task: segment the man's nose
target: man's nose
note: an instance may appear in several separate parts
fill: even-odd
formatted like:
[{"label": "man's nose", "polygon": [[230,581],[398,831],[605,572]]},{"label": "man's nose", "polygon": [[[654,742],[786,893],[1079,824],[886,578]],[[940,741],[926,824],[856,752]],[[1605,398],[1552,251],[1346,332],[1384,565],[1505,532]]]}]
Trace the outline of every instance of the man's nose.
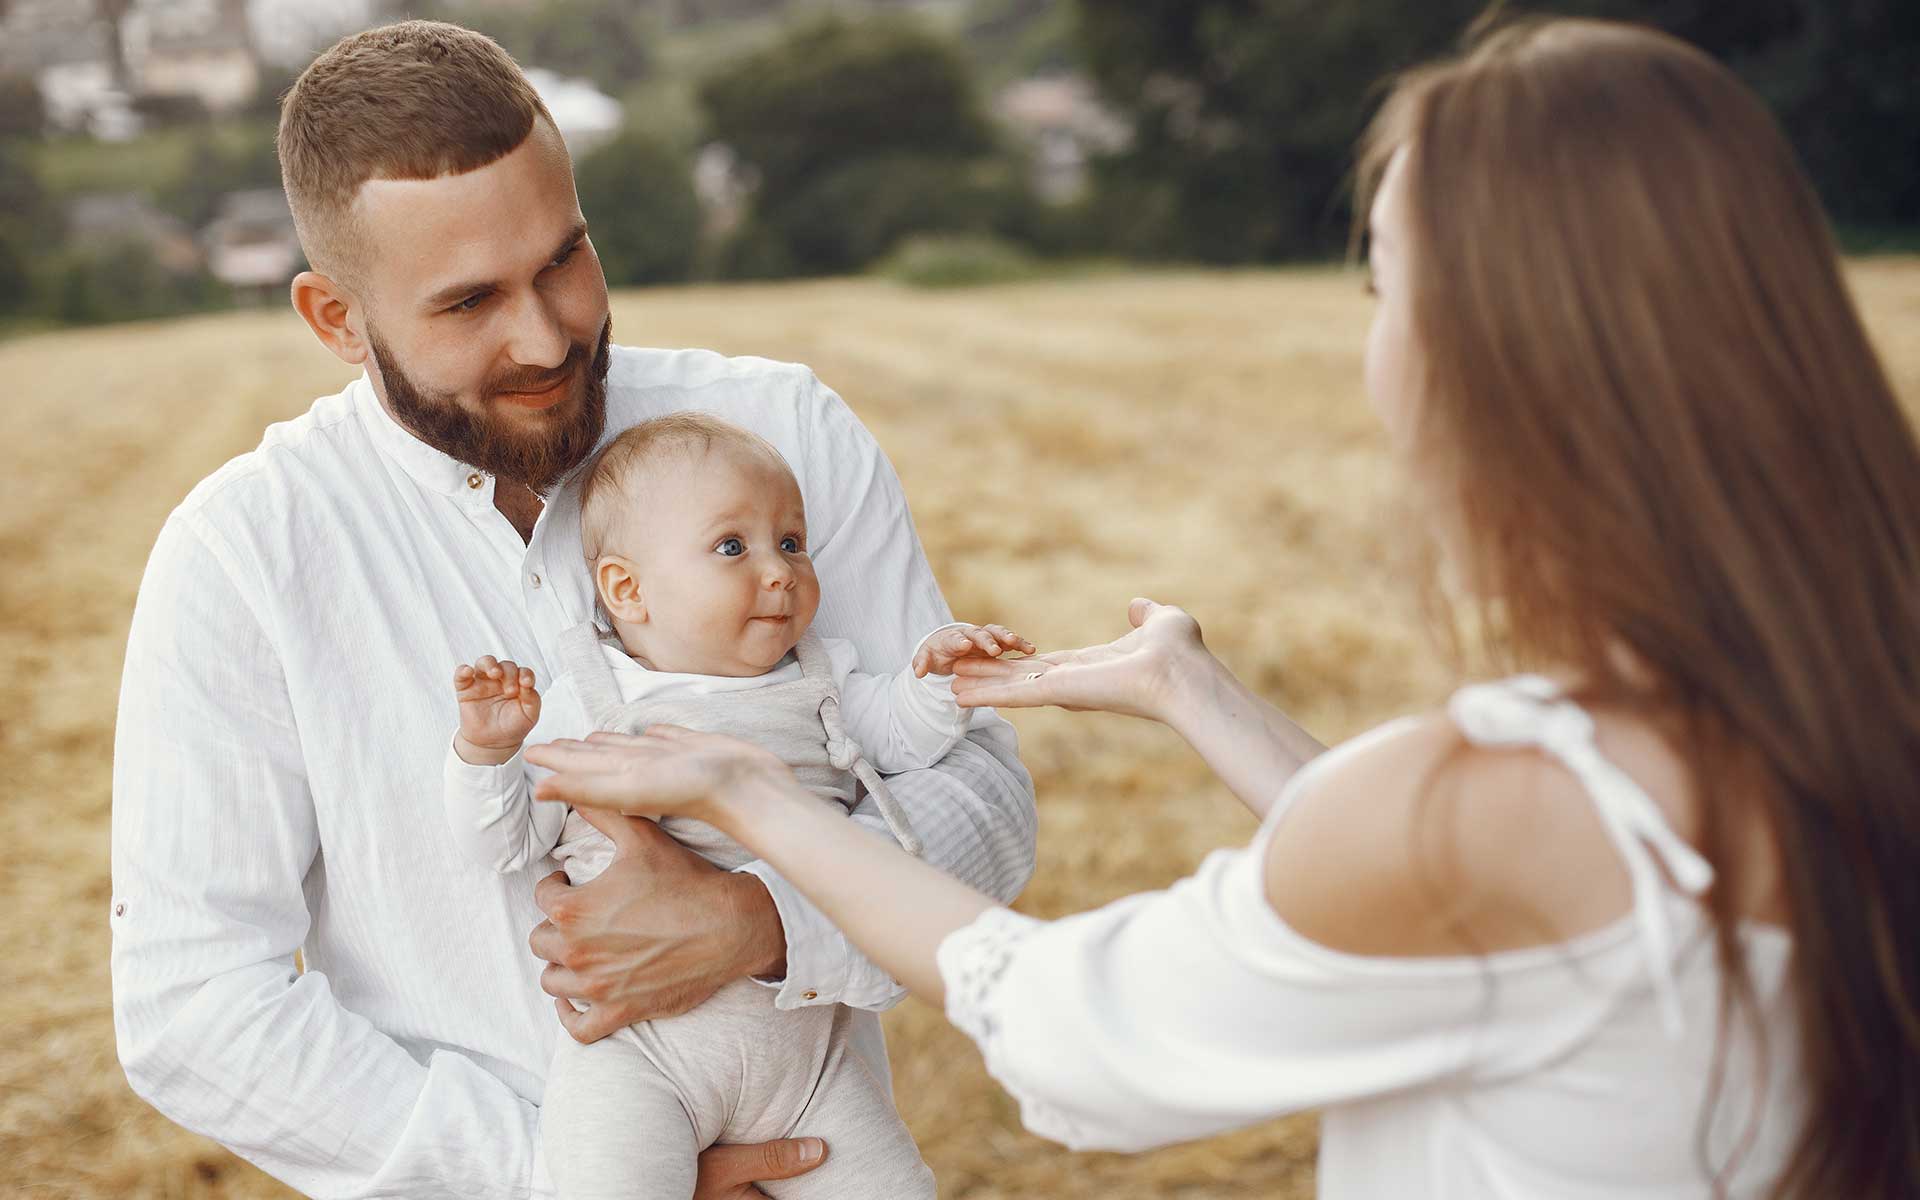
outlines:
[{"label": "man's nose", "polygon": [[556,369],[564,364],[572,344],[547,296],[538,289],[528,289],[523,292],[514,316],[508,354],[512,361],[523,366]]}]

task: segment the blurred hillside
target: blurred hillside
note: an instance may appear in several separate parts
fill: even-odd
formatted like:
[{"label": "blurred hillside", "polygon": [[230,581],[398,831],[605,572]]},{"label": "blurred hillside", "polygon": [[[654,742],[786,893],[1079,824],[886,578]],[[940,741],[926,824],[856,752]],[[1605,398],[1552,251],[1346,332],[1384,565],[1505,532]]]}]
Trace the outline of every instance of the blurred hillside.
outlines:
[{"label": "blurred hillside", "polygon": [[[1360,350],[1369,308],[1354,272],[1134,273],[947,292],[912,291],[875,279],[615,293],[612,313],[621,340],[804,360],[844,395],[896,463],[937,576],[961,617],[1007,622],[1050,648],[1116,636],[1132,594],[1188,605],[1216,651],[1247,680],[1329,741],[1442,699],[1450,676],[1424,637],[1399,550],[1414,536],[1396,506],[1382,437],[1361,393]],[[0,343],[0,372],[16,393],[0,458],[10,502],[0,513],[0,547],[9,566],[0,593],[0,747],[11,767],[0,822],[1,945],[0,1192],[42,1200],[206,1200],[291,1194],[218,1148],[173,1126],[130,1093],[115,1061],[107,971],[108,827],[114,710],[129,613],[145,558],[164,516],[197,480],[348,379],[293,315],[274,311],[41,334]],[[1072,1155],[1021,1132],[1012,1102],[986,1079],[974,1050],[931,1009],[911,1001],[886,1017],[900,1105],[950,1199],[1309,1198],[1315,1122],[1306,1115],[1146,1156]],[[1169,733],[1117,717],[1011,713],[1039,789],[1039,871],[1017,907],[1045,917],[1082,909],[1186,875],[1211,848],[1243,843],[1254,822]],[[1849,274],[1900,395],[1920,404],[1920,258],[1855,262]]]},{"label": "blurred hillside", "polygon": [[[286,283],[303,264],[278,187],[272,136],[278,99],[299,68],[339,35],[406,15],[451,19],[495,36],[528,70],[574,151],[583,205],[615,285],[833,275],[865,272],[934,236],[948,246],[942,280],[1034,272],[1082,259],[1229,264],[1325,260],[1343,248],[1348,224],[1344,184],[1353,142],[1391,73],[1454,48],[1484,0],[719,0],[8,0],[0,5],[0,332],[283,302]],[[1680,35],[1727,62],[1767,101],[1794,142],[1850,249],[1869,253],[1920,247],[1920,6],[1793,0],[1534,0],[1503,5],[1507,12],[1586,14],[1648,22]]]}]

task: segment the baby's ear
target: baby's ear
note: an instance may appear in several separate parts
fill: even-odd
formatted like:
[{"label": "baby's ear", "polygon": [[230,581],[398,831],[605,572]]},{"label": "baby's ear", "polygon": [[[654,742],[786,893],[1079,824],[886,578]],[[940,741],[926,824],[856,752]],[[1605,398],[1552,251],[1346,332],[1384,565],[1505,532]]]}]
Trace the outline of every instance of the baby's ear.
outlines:
[{"label": "baby's ear", "polygon": [[600,603],[613,618],[629,623],[644,623],[648,617],[635,569],[632,563],[618,555],[604,555],[596,562],[594,568],[594,579]]}]

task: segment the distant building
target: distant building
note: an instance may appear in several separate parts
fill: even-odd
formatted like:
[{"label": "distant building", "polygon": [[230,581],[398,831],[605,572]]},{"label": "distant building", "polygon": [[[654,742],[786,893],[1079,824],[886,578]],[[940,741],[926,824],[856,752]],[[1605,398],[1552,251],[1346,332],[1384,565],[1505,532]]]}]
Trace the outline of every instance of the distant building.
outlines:
[{"label": "distant building", "polygon": [[1088,164],[1093,157],[1118,151],[1128,144],[1132,131],[1126,122],[1101,104],[1091,82],[1082,75],[1064,74],[1028,78],[1007,86],[994,99],[994,109],[1002,121],[1020,135],[1032,152],[1035,190],[1046,201],[1063,204],[1078,197],[1087,187]]},{"label": "distant building", "polygon": [[85,133],[105,141],[123,141],[137,135],[143,127],[142,117],[133,109],[129,95],[115,84],[111,67],[104,59],[58,62],[43,68],[35,74],[35,81],[45,106],[48,123],[56,129],[71,133]]},{"label": "distant building", "polygon": [[284,192],[277,187],[232,192],[222,198],[215,218],[201,233],[200,240],[208,271],[240,296],[262,301],[273,299],[306,265]]},{"label": "distant building", "polygon": [[228,31],[171,36],[150,42],[143,55],[131,61],[141,96],[192,97],[215,115],[232,111],[250,103],[260,88],[261,72],[253,53],[239,34]]},{"label": "distant building", "polygon": [[134,0],[117,7],[115,20],[105,19],[93,0],[0,0],[0,71],[32,75],[38,84],[51,122],[60,129],[108,138],[130,137],[140,126],[133,108],[142,97],[191,97],[212,112],[226,112],[248,103],[258,91],[261,73],[250,37],[246,0]]}]

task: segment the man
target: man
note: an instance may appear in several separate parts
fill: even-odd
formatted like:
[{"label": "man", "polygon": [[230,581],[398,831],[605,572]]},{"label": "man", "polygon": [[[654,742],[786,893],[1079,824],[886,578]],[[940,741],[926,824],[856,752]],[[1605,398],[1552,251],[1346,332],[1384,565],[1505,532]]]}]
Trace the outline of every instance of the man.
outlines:
[{"label": "man", "polygon": [[[743,975],[779,988],[777,1004],[887,1008],[902,992],[764,864],[722,874],[642,821],[610,827],[623,857],[589,885],[479,870],[456,852],[440,805],[440,763],[456,718],[449,671],[481,651],[507,654],[551,680],[560,632],[592,611],[569,472],[618,429],[671,409],[702,409],[751,427],[782,450],[802,482],[824,595],[817,627],[856,643],[867,670],[901,664],[922,632],[948,620],[889,464],[851,412],[803,368],[757,360],[611,346],[606,286],[577,204],[566,148],[520,70],[489,39],[449,25],[413,21],[349,37],[314,61],[286,97],[279,138],[283,177],[312,269],[294,280],[292,302],[325,347],[366,374],[201,483],[169,518],[149,560],[130,634],[117,729],[113,834],[113,980],[119,1054],[134,1090],[173,1118],[317,1196],[518,1197],[550,1191],[536,1133],[543,1070],[559,1030],[589,1042],[633,1021],[683,1011]],[[940,766],[893,781],[934,863],[1005,900],[1032,871],[1033,795],[1006,725],[984,719]],[[708,1152],[699,1195],[736,1196],[820,1161],[817,1142]],[[877,1074],[887,1073],[877,1017],[863,1012],[856,1044]],[[539,993],[590,1000],[585,1014]],[[854,818],[885,828],[869,803]]]}]

